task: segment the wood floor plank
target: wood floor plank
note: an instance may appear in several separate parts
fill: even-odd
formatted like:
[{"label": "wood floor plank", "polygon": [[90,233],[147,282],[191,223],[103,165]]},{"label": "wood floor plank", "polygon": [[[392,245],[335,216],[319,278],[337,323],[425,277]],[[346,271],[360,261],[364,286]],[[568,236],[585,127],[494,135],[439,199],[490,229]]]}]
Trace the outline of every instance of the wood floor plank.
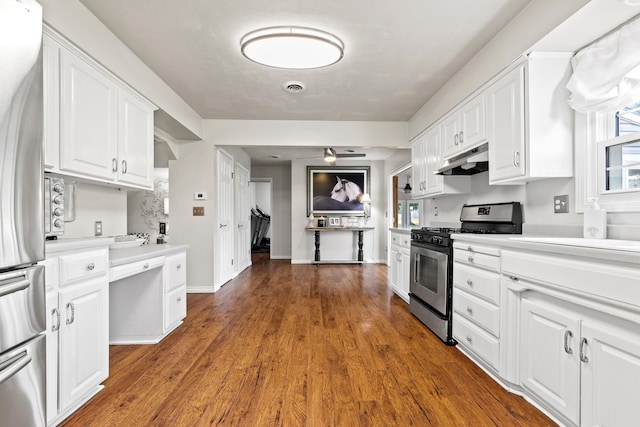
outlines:
[{"label": "wood floor plank", "polygon": [[409,313],[407,304],[392,293],[387,284],[387,267],[383,265],[292,265],[286,260],[271,260],[261,257],[254,259],[253,265],[214,294],[188,294],[188,317],[183,324],[157,345],[131,346],[111,346],[110,351],[110,376],[105,383],[105,389],[64,422],[62,426],[322,426],[439,426],[468,425],[551,426],[553,422],[519,396],[508,393],[454,347],[448,347]]}]

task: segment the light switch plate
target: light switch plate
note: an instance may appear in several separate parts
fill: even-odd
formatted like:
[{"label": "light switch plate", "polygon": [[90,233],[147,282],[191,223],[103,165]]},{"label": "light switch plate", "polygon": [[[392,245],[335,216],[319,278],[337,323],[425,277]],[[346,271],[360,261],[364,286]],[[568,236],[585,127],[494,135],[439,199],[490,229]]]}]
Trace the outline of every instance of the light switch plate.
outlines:
[{"label": "light switch plate", "polygon": [[558,196],[554,196],[554,212],[557,213],[568,213],[569,211],[568,195],[560,195]]},{"label": "light switch plate", "polygon": [[200,207],[194,206],[193,209],[193,216],[204,216],[204,207]]}]

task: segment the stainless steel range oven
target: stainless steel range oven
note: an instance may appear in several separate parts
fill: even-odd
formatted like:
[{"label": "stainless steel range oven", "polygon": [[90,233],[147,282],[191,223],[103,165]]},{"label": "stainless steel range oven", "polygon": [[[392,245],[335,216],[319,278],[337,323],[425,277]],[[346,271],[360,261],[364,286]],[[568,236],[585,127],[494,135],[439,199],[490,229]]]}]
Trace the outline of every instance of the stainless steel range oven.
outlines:
[{"label": "stainless steel range oven", "polygon": [[456,345],[452,335],[452,326],[453,240],[450,236],[455,233],[487,233],[518,234],[522,232],[522,214],[520,202],[505,203],[478,205],[464,205],[461,214],[461,228],[435,228],[425,227],[421,229],[412,230],[411,235],[410,300],[410,311],[415,316],[438,336],[445,344]]}]

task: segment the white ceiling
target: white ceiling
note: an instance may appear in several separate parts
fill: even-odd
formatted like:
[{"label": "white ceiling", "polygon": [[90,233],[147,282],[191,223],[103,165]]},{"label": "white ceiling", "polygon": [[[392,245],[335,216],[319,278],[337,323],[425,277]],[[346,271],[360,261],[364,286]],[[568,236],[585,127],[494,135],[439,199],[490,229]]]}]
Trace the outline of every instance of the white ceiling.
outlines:
[{"label": "white ceiling", "polygon": [[[268,2],[251,0],[79,0],[96,16],[204,119],[406,121],[447,81],[516,15],[531,0],[405,0],[396,2],[385,0],[321,0],[273,0]],[[247,60],[240,54],[239,41],[243,35],[255,29],[279,25],[291,25],[317,28],[337,35],[345,44],[344,59],[333,66],[314,70],[285,70],[266,67]],[[302,148],[282,152],[274,147],[254,147],[247,150],[254,161],[267,163],[315,155],[314,149]],[[292,94],[284,91],[281,85],[290,80],[302,81],[308,86],[304,93]],[[392,154],[393,150],[367,150],[367,160],[375,160]],[[266,156],[274,151],[284,157],[269,160]]]}]

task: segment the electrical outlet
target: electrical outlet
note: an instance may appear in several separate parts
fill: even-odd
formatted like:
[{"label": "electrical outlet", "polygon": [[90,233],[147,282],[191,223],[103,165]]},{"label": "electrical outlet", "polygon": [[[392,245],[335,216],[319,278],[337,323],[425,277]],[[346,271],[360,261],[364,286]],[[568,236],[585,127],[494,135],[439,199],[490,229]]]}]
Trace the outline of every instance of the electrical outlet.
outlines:
[{"label": "electrical outlet", "polygon": [[558,196],[554,196],[554,212],[557,213],[568,213],[569,211],[568,195],[560,195]]},{"label": "electrical outlet", "polygon": [[102,221],[95,221],[94,224],[94,236],[102,236]]},{"label": "electrical outlet", "polygon": [[204,207],[198,207],[194,206],[193,209],[193,216],[204,216]]}]

